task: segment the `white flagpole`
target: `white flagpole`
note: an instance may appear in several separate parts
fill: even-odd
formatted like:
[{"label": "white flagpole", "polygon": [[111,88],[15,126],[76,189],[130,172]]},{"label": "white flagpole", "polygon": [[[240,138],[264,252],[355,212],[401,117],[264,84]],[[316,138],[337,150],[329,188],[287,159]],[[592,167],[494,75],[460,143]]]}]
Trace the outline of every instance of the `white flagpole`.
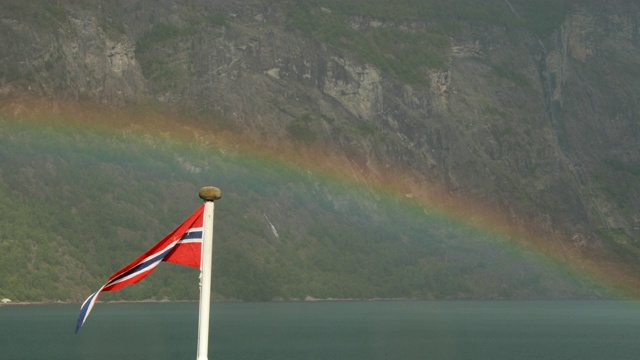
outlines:
[{"label": "white flagpole", "polygon": [[214,224],[214,201],[221,198],[221,192],[218,188],[212,187],[203,187],[199,192],[199,197],[204,200],[205,204],[203,219],[203,235],[201,267],[199,315],[198,329],[197,360],[208,360],[209,321],[210,317],[210,304],[212,269],[213,232]]}]

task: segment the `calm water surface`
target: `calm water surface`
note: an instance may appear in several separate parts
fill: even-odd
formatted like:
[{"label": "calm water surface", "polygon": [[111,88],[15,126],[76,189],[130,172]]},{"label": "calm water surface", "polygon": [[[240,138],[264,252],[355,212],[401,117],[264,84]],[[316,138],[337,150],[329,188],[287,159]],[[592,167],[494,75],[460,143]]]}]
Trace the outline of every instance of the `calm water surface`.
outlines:
[{"label": "calm water surface", "polygon": [[[616,301],[506,301],[484,302],[475,301],[443,302],[428,302],[215,303],[212,307],[212,324],[209,359],[241,360],[308,359],[346,360],[373,359],[477,359],[498,360],[590,359],[635,360],[640,359],[640,302]],[[73,333],[79,305],[0,306],[0,359],[62,359],[66,360],[141,359],[166,360],[195,359],[197,336],[197,303],[102,304],[98,303],[79,334]]]}]

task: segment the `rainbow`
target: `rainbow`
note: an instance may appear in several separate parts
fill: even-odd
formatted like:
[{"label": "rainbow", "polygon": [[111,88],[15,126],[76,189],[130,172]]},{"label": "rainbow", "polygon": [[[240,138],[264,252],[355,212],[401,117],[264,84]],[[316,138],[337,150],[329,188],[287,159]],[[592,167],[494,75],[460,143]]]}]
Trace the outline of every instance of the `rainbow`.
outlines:
[{"label": "rainbow", "polygon": [[419,182],[402,169],[379,169],[374,173],[363,164],[356,163],[319,147],[304,147],[291,143],[261,141],[221,129],[205,128],[204,124],[210,124],[212,120],[197,116],[188,117],[162,108],[150,106],[139,106],[134,109],[108,107],[93,103],[68,103],[64,102],[22,99],[0,99],[0,117],[5,121],[27,121],[35,126],[46,126],[80,128],[106,134],[123,133],[144,139],[150,136],[157,140],[177,144],[196,144],[204,149],[214,149],[235,154],[268,167],[282,167],[310,171],[325,181],[349,188],[363,189],[383,199],[400,201],[410,208],[446,219],[456,226],[469,227],[488,235],[492,240],[505,245],[522,247],[535,253],[541,262],[579,274],[609,290],[621,298],[640,297],[640,276],[624,265],[610,260],[606,255],[583,252],[571,246],[561,234],[542,232],[526,223],[514,224],[507,215],[476,200],[451,195],[438,184]]}]

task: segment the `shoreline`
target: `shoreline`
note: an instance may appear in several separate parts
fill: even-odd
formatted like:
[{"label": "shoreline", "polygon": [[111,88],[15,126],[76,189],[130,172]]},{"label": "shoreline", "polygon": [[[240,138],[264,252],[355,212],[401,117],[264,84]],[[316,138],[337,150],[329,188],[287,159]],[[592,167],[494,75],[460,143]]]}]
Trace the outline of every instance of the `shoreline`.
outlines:
[{"label": "shoreline", "polygon": [[[319,302],[412,302],[416,301],[433,302],[445,301],[450,302],[475,301],[480,301],[484,302],[491,301],[512,301],[516,302],[525,301],[545,301],[549,302],[564,301],[640,301],[640,299],[634,298],[580,298],[532,299],[500,299],[496,298],[490,299],[428,299],[406,298],[373,298],[369,299],[347,298],[315,298],[308,296],[303,299],[282,299],[278,298],[267,301],[259,301],[231,299],[219,300],[213,300],[212,303],[283,303],[288,302],[295,303],[310,302],[308,303]],[[156,303],[198,303],[199,300],[158,300],[148,299],[146,300],[124,300],[102,301],[99,300],[95,303],[106,304],[133,304]],[[0,303],[0,307],[50,305],[81,305],[83,302],[67,301],[43,301],[39,302],[16,302]]]},{"label": "shoreline", "polygon": [[[213,300],[212,303],[242,303],[275,302],[273,303],[286,302],[351,302],[396,301],[433,301],[436,299],[419,299],[397,298],[376,298],[368,299],[346,298],[319,298],[307,297],[303,299],[274,299],[267,301],[252,301],[232,299],[220,300]],[[198,303],[199,300],[155,300],[150,299],[146,300],[122,300],[104,301],[98,300],[95,304],[118,304],[129,303],[133,304],[144,303]],[[65,305],[82,304],[82,302],[68,301],[52,301],[28,302],[10,302],[0,304],[0,307],[5,306],[19,306],[42,305]]]}]

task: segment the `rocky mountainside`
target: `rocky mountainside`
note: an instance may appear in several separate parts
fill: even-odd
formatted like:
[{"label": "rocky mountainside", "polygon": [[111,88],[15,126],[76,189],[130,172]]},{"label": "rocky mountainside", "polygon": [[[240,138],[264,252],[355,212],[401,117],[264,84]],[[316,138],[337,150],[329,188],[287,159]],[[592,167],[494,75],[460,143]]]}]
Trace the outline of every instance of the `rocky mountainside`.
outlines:
[{"label": "rocky mountainside", "polygon": [[385,1],[326,1],[228,0],[30,1],[4,0],[0,6],[0,91],[7,111],[16,111],[22,99],[43,99],[48,102],[93,102],[121,108],[149,106],[204,118],[208,126],[240,134],[271,149],[289,143],[348,160],[354,177],[373,179],[405,174],[407,197],[422,192],[442,194],[451,202],[468,200],[498,212],[511,226],[532,228],[543,234],[558,236],[569,253],[606,254],[635,268],[640,251],[640,81],[640,5],[630,0],[505,1],[402,1],[390,8]]}]

